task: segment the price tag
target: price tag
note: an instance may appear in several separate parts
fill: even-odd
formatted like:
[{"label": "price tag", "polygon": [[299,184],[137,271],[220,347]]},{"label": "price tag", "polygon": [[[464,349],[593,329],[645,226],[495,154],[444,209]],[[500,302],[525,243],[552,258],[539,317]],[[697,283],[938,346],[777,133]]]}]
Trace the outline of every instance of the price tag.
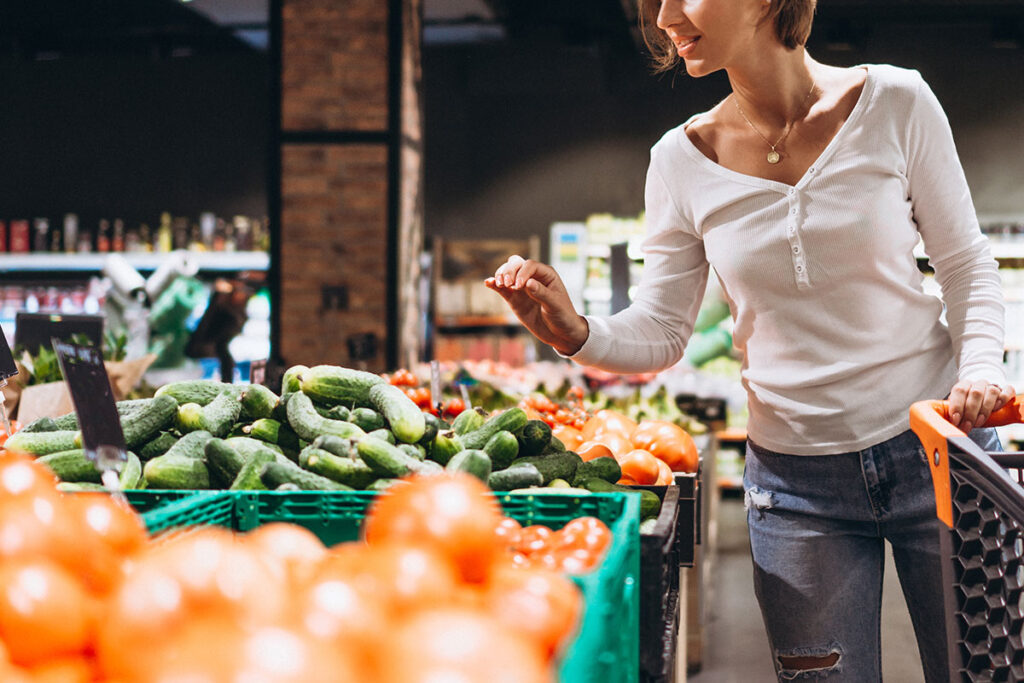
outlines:
[{"label": "price tag", "polygon": [[253,360],[250,364],[249,383],[262,385],[265,384],[266,374],[267,360]]},{"label": "price tag", "polygon": [[74,405],[82,433],[83,447],[88,458],[94,461],[101,472],[112,470],[120,472],[127,457],[124,437],[109,380],[100,350],[95,347],[78,345],[53,338],[52,344]]},{"label": "price tag", "polygon": [[443,405],[441,393],[441,385],[439,363],[436,359],[430,362],[430,383],[431,395],[435,404],[434,406],[440,415]]}]

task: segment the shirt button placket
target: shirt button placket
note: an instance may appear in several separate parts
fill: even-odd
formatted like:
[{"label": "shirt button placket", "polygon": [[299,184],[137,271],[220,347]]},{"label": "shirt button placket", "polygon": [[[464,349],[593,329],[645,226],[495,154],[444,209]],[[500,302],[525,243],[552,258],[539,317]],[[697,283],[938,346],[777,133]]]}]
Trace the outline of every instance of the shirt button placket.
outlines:
[{"label": "shirt button placket", "polygon": [[809,286],[806,263],[798,229],[800,212],[799,199],[796,188],[790,188],[788,192],[789,198],[788,205],[789,209],[787,219],[787,237],[790,244],[794,271],[799,288]]}]

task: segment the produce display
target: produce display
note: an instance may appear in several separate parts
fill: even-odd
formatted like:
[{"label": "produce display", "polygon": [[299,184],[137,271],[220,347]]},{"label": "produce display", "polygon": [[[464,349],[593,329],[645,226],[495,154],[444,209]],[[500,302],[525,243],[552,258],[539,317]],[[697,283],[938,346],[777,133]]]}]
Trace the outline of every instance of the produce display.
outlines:
[{"label": "produce display", "polygon": [[[530,493],[543,486],[547,491],[574,494],[628,490],[620,485],[672,483],[672,471],[696,471],[696,449],[686,431],[674,424],[651,421],[637,422],[608,409],[588,416],[578,400],[567,410],[535,395],[507,409],[485,412],[450,401],[439,409],[416,386],[415,376],[405,370],[386,377],[341,366],[295,366],[285,373],[280,397],[263,385],[233,385],[207,379],[175,382],[157,389],[155,397],[117,403],[129,456],[119,478],[122,488],[270,490],[386,490],[410,474],[435,475],[446,471],[468,473],[495,490]],[[100,475],[83,451],[75,413],[36,420],[8,438],[6,448],[34,455],[56,473],[64,490],[100,490]],[[644,517],[657,516],[660,504],[656,494],[642,490]]]},{"label": "produce display", "polygon": [[107,494],[58,492],[51,472],[29,457],[0,453],[0,679],[8,683],[114,681],[127,682],[251,680],[269,683],[326,680],[341,682],[478,681],[526,683],[555,681],[555,662],[576,633],[583,607],[580,590],[563,572],[584,572],[599,564],[612,539],[607,526],[595,518],[578,518],[558,530],[523,527],[505,517],[482,481],[463,473],[412,477],[373,503],[364,522],[362,540],[326,548],[307,528],[272,522],[242,535],[217,527],[202,527],[150,540],[139,515]]}]

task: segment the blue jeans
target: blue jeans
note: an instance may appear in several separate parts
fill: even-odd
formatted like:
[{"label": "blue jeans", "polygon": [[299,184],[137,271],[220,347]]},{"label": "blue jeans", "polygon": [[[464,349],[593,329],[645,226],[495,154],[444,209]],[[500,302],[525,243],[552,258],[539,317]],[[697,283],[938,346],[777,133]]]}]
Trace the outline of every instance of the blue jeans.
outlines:
[{"label": "blue jeans", "polygon": [[[767,451],[748,440],[744,477],[745,499],[754,571],[754,585],[765,624],[779,681],[819,679],[865,683],[881,680],[880,629],[881,596],[885,539],[891,543],[896,570],[910,612],[927,683],[948,683],[944,614],[939,549],[940,523],[936,520],[934,494],[925,452],[915,434],[909,430],[891,439],[858,452],[821,456],[795,456]],[[994,428],[973,429],[969,436],[987,451],[1001,450]],[[785,668],[780,657],[792,666],[791,657],[813,658],[811,670],[805,660],[796,668]]]}]

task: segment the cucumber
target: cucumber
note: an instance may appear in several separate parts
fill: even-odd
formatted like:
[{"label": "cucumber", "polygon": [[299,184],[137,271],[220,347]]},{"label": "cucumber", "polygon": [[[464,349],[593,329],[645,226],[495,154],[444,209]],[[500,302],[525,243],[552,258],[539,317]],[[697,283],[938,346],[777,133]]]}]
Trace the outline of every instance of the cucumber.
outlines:
[{"label": "cucumber", "polygon": [[460,438],[451,430],[437,434],[430,450],[430,458],[434,461],[442,465],[446,465],[454,455],[463,449]]},{"label": "cucumber", "polygon": [[386,384],[385,380],[376,374],[337,366],[317,365],[301,373],[301,388],[302,392],[322,403],[334,405],[341,404],[349,406],[370,405],[369,392],[372,386]]},{"label": "cucumber", "polygon": [[230,433],[233,426],[238,420],[241,414],[242,404],[239,400],[238,394],[232,391],[224,391],[202,408],[202,428],[218,438],[226,437]]},{"label": "cucumber", "polygon": [[92,461],[87,458],[83,449],[69,449],[63,451],[51,453],[37,458],[38,462],[50,468],[60,481],[101,483],[101,473]]},{"label": "cucumber", "polygon": [[183,404],[178,407],[175,423],[176,429],[182,434],[203,429],[203,421],[202,406],[197,403],[192,402]]},{"label": "cucumber", "polygon": [[299,486],[295,484],[290,482],[286,482],[276,487],[274,490],[280,492],[296,492],[302,490]]},{"label": "cucumber", "polygon": [[228,490],[266,490],[267,488],[263,482],[260,475],[263,467],[267,464],[275,461],[275,454],[269,450],[256,454],[247,460],[231,484]]},{"label": "cucumber", "polygon": [[531,463],[542,473],[544,486],[556,479],[563,479],[567,481],[575,481],[575,471],[583,461],[576,453],[566,452],[520,458],[513,461],[512,465]]},{"label": "cucumber", "polygon": [[416,460],[413,466],[413,471],[419,475],[429,476],[441,474],[445,473],[445,467],[433,461],[429,460],[420,461]]},{"label": "cucumber", "polygon": [[57,490],[66,493],[91,492],[106,492],[107,490],[103,484],[90,482],[67,482],[61,481],[56,486]]},{"label": "cucumber", "polygon": [[171,427],[177,414],[178,402],[171,395],[162,395],[156,397],[144,406],[126,415],[122,416],[120,420],[125,442],[126,448],[130,450],[135,450],[154,438],[161,432]]},{"label": "cucumber", "polygon": [[340,457],[323,449],[308,447],[303,452],[306,461],[305,468],[314,473],[356,489],[364,489],[374,481],[378,479],[378,475],[362,460],[346,457]]},{"label": "cucumber", "polygon": [[179,404],[196,403],[202,406],[206,406],[222,393],[228,391],[236,394],[240,393],[240,387],[216,380],[185,380],[166,384],[157,390],[154,398],[162,396],[170,396]]},{"label": "cucumber", "polygon": [[411,457],[422,462],[426,460],[426,452],[422,445],[416,444],[411,444],[404,443],[398,444],[398,448]]},{"label": "cucumber", "polygon": [[148,488],[159,489],[210,489],[210,472],[202,459],[182,456],[170,456],[166,454],[148,461],[143,468],[143,474]]},{"label": "cucumber", "polygon": [[507,493],[514,494],[543,495],[587,496],[593,493],[586,489],[574,487],[559,487],[551,488],[547,487],[537,488],[532,487],[530,488],[523,488],[511,490]]},{"label": "cucumber", "polygon": [[287,404],[287,412],[288,422],[297,435],[304,440],[311,442],[317,437],[323,434],[338,436],[344,438],[358,438],[365,435],[364,431],[352,423],[324,418],[317,413],[309,396],[302,392],[297,392],[289,397]]},{"label": "cucumber", "polygon": [[138,455],[141,460],[145,461],[163,454],[173,446],[178,441],[178,437],[173,433],[169,431],[164,431],[141,448]]},{"label": "cucumber", "polygon": [[488,454],[491,460],[493,469],[498,470],[505,469],[515,460],[518,455],[519,449],[519,443],[515,435],[510,432],[505,430],[501,430],[496,433],[487,441],[482,450]]},{"label": "cucumber", "polygon": [[142,408],[147,406],[152,402],[153,398],[142,398],[140,399],[129,399],[117,401],[115,405],[119,416],[122,416],[133,413]]},{"label": "cucumber", "polygon": [[[25,433],[46,432],[59,431],[60,429],[56,421],[51,417],[44,416],[36,419],[21,429],[20,431]],[[72,427],[68,429],[75,429],[78,427]]]},{"label": "cucumber", "polygon": [[285,394],[300,391],[301,387],[302,375],[310,369],[304,365],[294,365],[287,369],[284,374],[282,380],[282,394]]},{"label": "cucumber", "polygon": [[555,479],[550,482],[547,485],[548,488],[572,488],[571,484],[567,481],[563,479]]},{"label": "cucumber", "polygon": [[477,449],[466,449],[454,455],[444,468],[448,472],[464,472],[470,474],[487,483],[492,470],[491,458],[485,451]]},{"label": "cucumber", "polygon": [[66,451],[74,450],[80,446],[76,441],[77,431],[69,430],[42,432],[26,432],[22,431],[16,432],[9,437],[4,445],[5,449],[12,451],[22,452],[32,455],[39,456]]},{"label": "cucumber", "polygon": [[541,420],[534,419],[527,422],[519,436],[519,443],[520,447],[519,452],[521,457],[527,457],[540,454],[547,448],[551,441],[552,437],[552,431],[549,425]]},{"label": "cucumber", "polygon": [[383,440],[393,445],[397,445],[397,440],[394,434],[388,428],[382,428],[369,433],[366,435]]},{"label": "cucumber", "polygon": [[223,439],[213,438],[205,443],[203,459],[207,466],[212,483],[221,488],[227,488],[232,484],[246,463],[247,458]]},{"label": "cucumber", "polygon": [[314,409],[322,416],[331,419],[346,421],[350,421],[351,411],[346,406],[338,405],[328,406],[314,401]]},{"label": "cucumber", "polygon": [[506,469],[494,472],[488,477],[487,483],[492,490],[499,491],[505,491],[522,488],[543,486],[543,478],[539,470],[533,464],[525,463],[520,465],[514,465]]},{"label": "cucumber", "polygon": [[323,435],[316,438],[311,445],[316,448],[328,451],[334,455],[341,457],[354,457],[354,449],[353,442],[349,439],[328,435]]},{"label": "cucumber", "polygon": [[358,441],[357,450],[360,457],[372,470],[380,476],[394,478],[399,478],[416,471],[419,461],[406,454],[397,447],[380,438],[368,436]]},{"label": "cucumber", "polygon": [[417,442],[429,451],[430,448],[437,435],[441,430],[443,425],[442,421],[431,413],[423,413],[425,424],[425,431],[423,437]]},{"label": "cucumber", "polygon": [[639,533],[641,536],[654,534],[657,524],[657,516],[649,517],[640,523],[639,528]]},{"label": "cucumber", "polygon": [[426,421],[420,408],[398,387],[383,382],[370,387],[368,394],[370,402],[383,416],[387,421],[391,430],[399,441],[407,443],[416,443],[423,437],[426,431]]},{"label": "cucumber", "polygon": [[260,472],[261,481],[268,489],[275,489],[284,484],[293,484],[302,490],[328,491],[333,490],[352,490],[350,487],[314,473],[302,469],[294,465],[285,465],[279,462],[271,462],[264,465]]},{"label": "cucumber", "polygon": [[292,393],[283,393],[280,398],[278,404],[273,411],[271,415],[271,418],[283,424],[287,422],[287,403]]},{"label": "cucumber", "polygon": [[582,462],[578,467],[574,476],[574,484],[578,486],[587,479],[596,477],[615,484],[622,477],[620,464],[612,457],[607,456],[603,456],[586,462]]},{"label": "cucumber", "polygon": [[460,437],[465,448],[472,449],[482,449],[489,439],[498,432],[503,430],[515,433],[523,429],[528,421],[527,415],[521,408],[513,407],[490,418],[479,428]]},{"label": "cucumber", "polygon": [[395,478],[378,478],[366,488],[367,490],[379,492],[387,490],[395,486],[408,485],[408,482]]},{"label": "cucumber", "polygon": [[204,451],[206,443],[215,437],[209,432],[201,430],[186,434],[167,450],[164,455],[176,457],[189,457],[199,459],[204,458]]},{"label": "cucumber", "polygon": [[138,456],[128,451],[126,460],[119,475],[119,485],[122,490],[136,489],[141,488],[144,482],[143,471],[143,466]]},{"label": "cucumber", "polygon": [[539,455],[546,455],[558,453],[563,453],[567,452],[567,448],[561,440],[556,437],[552,436],[547,446],[542,451]]},{"label": "cucumber", "polygon": [[272,418],[263,418],[255,421],[250,425],[243,426],[243,432],[250,437],[271,444],[278,446],[283,450],[298,452],[301,448],[299,437],[289,425],[278,421]]},{"label": "cucumber", "polygon": [[482,412],[478,407],[474,409],[464,410],[457,415],[452,423],[452,430],[456,434],[461,436],[482,427],[486,420],[486,414]]},{"label": "cucumber", "polygon": [[72,412],[53,419],[58,431],[74,430],[78,430],[79,426],[76,412]]},{"label": "cucumber", "polygon": [[271,417],[280,400],[279,396],[265,386],[258,384],[250,384],[242,390],[239,398],[241,405],[241,415],[249,422],[259,419]]},{"label": "cucumber", "polygon": [[612,493],[617,492],[634,493],[640,495],[640,519],[643,520],[652,517],[656,517],[660,514],[661,506],[661,499],[652,491],[614,484],[596,477],[581,481],[584,488],[595,493]]},{"label": "cucumber", "polygon": [[350,410],[348,421],[352,422],[368,433],[381,429],[386,427],[386,422],[383,416],[372,408],[360,407]]}]

